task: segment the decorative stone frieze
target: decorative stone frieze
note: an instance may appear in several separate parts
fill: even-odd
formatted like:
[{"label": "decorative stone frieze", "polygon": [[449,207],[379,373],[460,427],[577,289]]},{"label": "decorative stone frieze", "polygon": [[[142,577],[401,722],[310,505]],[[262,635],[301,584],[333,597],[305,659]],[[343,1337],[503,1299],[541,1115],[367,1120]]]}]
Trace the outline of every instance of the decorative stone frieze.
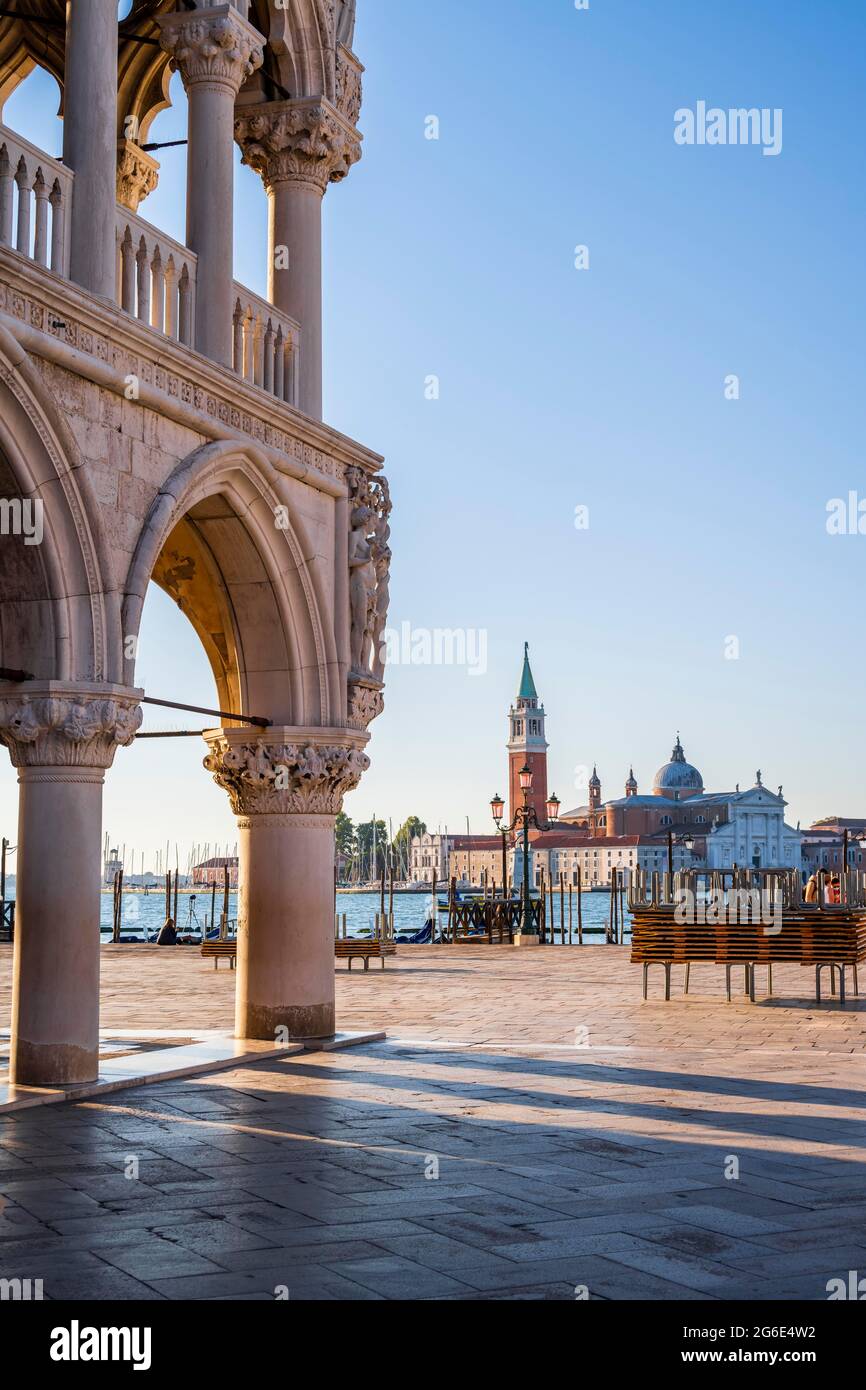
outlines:
[{"label": "decorative stone frieze", "polygon": [[363,98],[362,78],[364,67],[351,51],[339,44],[336,54],[336,108],[352,127],[358,124]]},{"label": "decorative stone frieze", "polygon": [[111,766],[117,747],[131,744],[143,719],[137,692],[121,697],[113,688],[88,690],[51,683],[31,693],[0,697],[0,742],[8,748],[13,765],[17,767],[64,767],[106,769]]},{"label": "decorative stone frieze", "polygon": [[[38,293],[39,267],[27,262],[26,276],[20,273],[18,264],[4,264],[0,247],[0,313],[5,313],[113,368],[124,377],[132,376],[252,439],[276,449],[305,466],[342,481],[345,467],[330,455],[279,426],[288,409],[274,398],[254,400],[252,389],[243,378],[211,375],[173,340],[163,339],[152,349],[153,332],[126,315],[110,334],[99,330],[90,305],[76,305],[76,287],[67,284],[65,296]],[[43,375],[50,377],[53,369],[37,356],[35,360]]]},{"label": "decorative stone frieze", "polygon": [[157,160],[132,141],[122,138],[118,143],[117,170],[117,202],[136,213],[140,204],[157,186],[160,166]]},{"label": "decorative stone frieze", "polygon": [[245,81],[263,61],[263,39],[256,29],[231,5],[220,5],[191,12],[181,12],[160,17],[161,45],[171,56],[173,69],[180,71],[185,87],[194,84],[228,87],[236,94]]},{"label": "decorative stone frieze", "polygon": [[281,730],[278,737],[250,737],[250,730],[230,730],[206,735],[210,750],[203,763],[218,785],[228,793],[233,810],[238,816],[261,815],[311,815],[334,816],[341,810],[344,795],[357,785],[370,764],[361,743],[313,741],[309,736],[299,737],[297,741],[284,741],[292,730]]},{"label": "decorative stone frieze", "polygon": [[259,173],[268,189],[279,182],[302,182],[311,184],[323,193],[329,183],[341,181],[361,156],[360,136],[351,121],[324,99],[315,98],[257,104],[240,110],[235,119],[235,138],[243,153],[243,162]]}]

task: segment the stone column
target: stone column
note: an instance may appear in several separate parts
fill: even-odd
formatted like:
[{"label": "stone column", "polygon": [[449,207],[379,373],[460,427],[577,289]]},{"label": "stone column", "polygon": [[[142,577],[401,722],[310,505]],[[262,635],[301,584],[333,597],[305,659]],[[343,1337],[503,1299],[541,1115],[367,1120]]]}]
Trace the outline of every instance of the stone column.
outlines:
[{"label": "stone column", "polygon": [[70,277],[89,291],[113,300],[115,296],[115,190],[116,175],[118,22],[116,0],[68,0],[67,11],[64,96],[63,161],[75,173],[70,236]]},{"label": "stone column", "polygon": [[370,762],[363,751],[368,735],[345,729],[269,729],[266,736],[251,738],[250,729],[224,729],[205,734],[210,750],[204,765],[228,793],[239,824],[239,880],[236,1036],[274,1041],[283,1028],[291,1038],[325,1037],[334,1034],[334,903],[335,821],[345,793],[355,787]]},{"label": "stone column", "polygon": [[232,366],[233,256],[233,138],[234,102],[242,83],[263,61],[263,38],[233,5],[225,4],[159,17],[162,47],[172,55],[172,66],[180,71],[189,100],[187,187],[187,244],[197,257],[195,349],[225,366]]},{"label": "stone column", "polygon": [[130,743],[141,721],[140,692],[117,687],[48,682],[27,687],[27,693],[0,698],[0,737],[19,772],[19,811],[12,1013],[11,1078],[16,1084],[44,1086],[94,1080],[98,1070],[99,983],[102,783],[117,746]]},{"label": "stone column", "polygon": [[307,415],[322,419],[322,198],[329,183],[342,180],[360,157],[360,136],[349,119],[323,98],[273,102],[238,108],[234,135],[242,149],[244,162],[254,168],[264,180],[269,202],[268,298],[277,308],[300,324],[300,361],[299,406]]}]

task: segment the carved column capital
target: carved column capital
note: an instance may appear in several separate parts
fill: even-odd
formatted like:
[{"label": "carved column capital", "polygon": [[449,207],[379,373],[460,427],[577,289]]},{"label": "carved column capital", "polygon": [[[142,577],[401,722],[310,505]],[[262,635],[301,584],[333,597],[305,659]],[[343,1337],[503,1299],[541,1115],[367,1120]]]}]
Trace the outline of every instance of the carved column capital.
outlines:
[{"label": "carved column capital", "polygon": [[343,729],[309,729],[281,728],[258,732],[248,729],[217,729],[204,734],[210,750],[203,764],[229,796],[235,815],[313,815],[333,817],[341,810],[344,795],[357,786],[370,761],[363,750],[368,735]]},{"label": "carved column capital", "polygon": [[159,17],[161,46],[171,56],[173,69],[180,71],[185,87],[196,84],[229,87],[235,96],[245,81],[262,64],[264,53],[262,36],[240,13],[232,4],[221,4],[193,11],[179,12]]},{"label": "carved column capital", "polygon": [[350,676],[348,684],[348,724],[352,729],[365,730],[384,711],[384,686],[382,682],[374,678]]},{"label": "carved column capital", "polygon": [[140,204],[157,186],[160,166],[158,161],[132,141],[123,138],[118,141],[117,166],[117,201],[132,212],[136,212]]},{"label": "carved column capital", "polygon": [[101,686],[54,682],[40,682],[0,696],[0,742],[8,748],[13,765],[19,768],[68,768],[101,772],[111,766],[117,746],[130,745],[142,721],[142,712],[138,702],[143,692],[115,686]]},{"label": "carved column capital", "polygon": [[261,175],[267,189],[280,182],[306,182],[323,193],[329,183],[341,181],[361,155],[361,136],[352,123],[324,98],[304,99],[263,103],[240,108],[235,117],[235,138],[243,153],[243,161]]}]

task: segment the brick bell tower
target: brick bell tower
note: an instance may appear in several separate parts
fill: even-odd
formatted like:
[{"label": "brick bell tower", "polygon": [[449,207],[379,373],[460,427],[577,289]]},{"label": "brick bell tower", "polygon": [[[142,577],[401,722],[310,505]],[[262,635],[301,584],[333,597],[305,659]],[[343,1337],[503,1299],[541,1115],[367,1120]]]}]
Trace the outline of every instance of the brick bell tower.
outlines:
[{"label": "brick bell tower", "polygon": [[547,781],[547,742],[545,736],[545,710],[539,702],[529,662],[528,647],[526,642],[521,682],[516,700],[509,710],[509,816],[513,818],[518,807],[523,805],[523,795],[519,783],[519,772],[525,763],[533,770],[533,784],[528,799],[542,824],[546,821]]}]

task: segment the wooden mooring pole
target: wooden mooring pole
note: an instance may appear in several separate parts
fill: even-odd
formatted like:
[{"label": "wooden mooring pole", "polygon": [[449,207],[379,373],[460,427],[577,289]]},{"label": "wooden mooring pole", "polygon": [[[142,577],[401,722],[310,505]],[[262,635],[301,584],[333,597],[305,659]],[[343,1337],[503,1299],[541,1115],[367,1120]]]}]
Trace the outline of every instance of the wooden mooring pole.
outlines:
[{"label": "wooden mooring pole", "polygon": [[582,909],[582,869],[578,866],[577,877],[577,910],[578,942],[579,946],[583,944]]},{"label": "wooden mooring pole", "polygon": [[561,944],[565,946],[564,889],[564,874],[560,871],[559,878],[560,904],[560,932]]},{"label": "wooden mooring pole", "polygon": [[223,909],[221,918],[220,933],[222,939],[226,939],[228,935],[229,911],[229,896],[230,878],[228,865],[224,865],[223,868],[224,879],[223,884]]}]

